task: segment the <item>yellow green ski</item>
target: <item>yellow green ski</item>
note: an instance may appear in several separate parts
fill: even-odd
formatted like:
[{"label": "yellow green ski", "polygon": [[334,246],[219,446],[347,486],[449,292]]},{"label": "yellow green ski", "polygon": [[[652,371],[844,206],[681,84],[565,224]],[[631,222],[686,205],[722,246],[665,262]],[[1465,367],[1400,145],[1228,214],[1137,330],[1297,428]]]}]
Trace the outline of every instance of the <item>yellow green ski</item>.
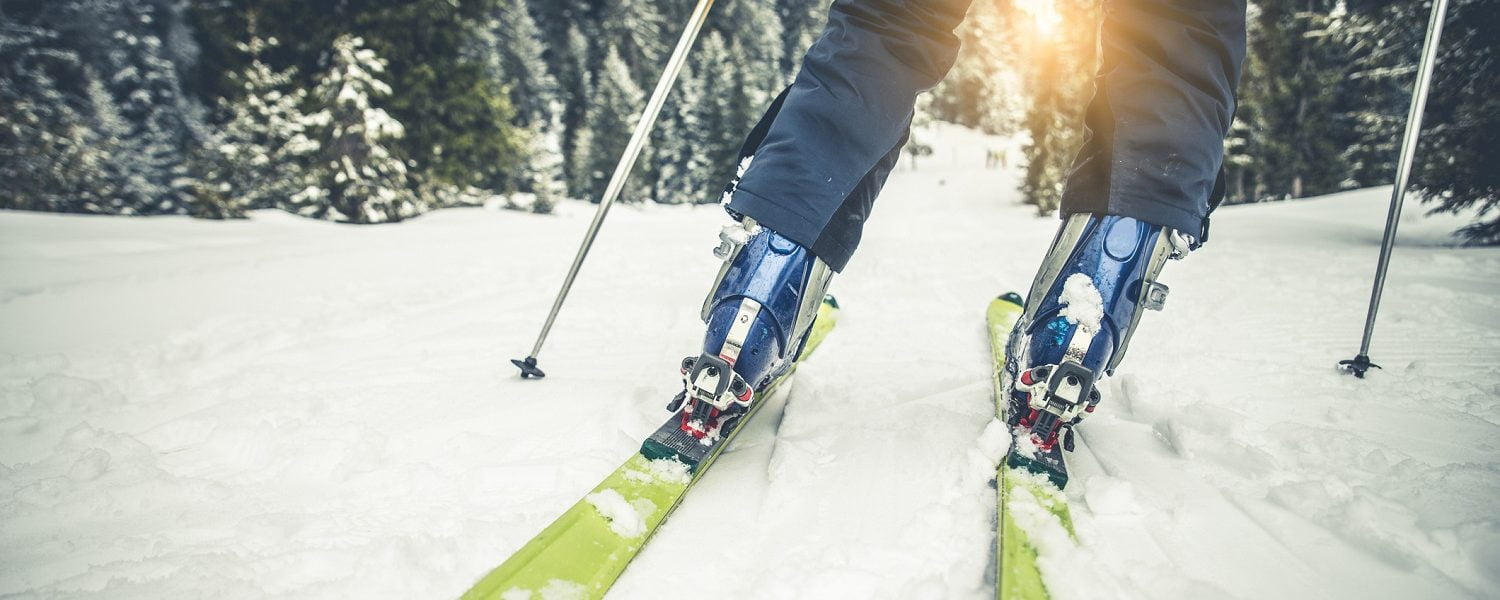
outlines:
[{"label": "yellow green ski", "polygon": [[[1042,508],[1064,528],[1070,536],[1074,535],[1073,525],[1066,501],[1060,489],[1045,476],[1028,472],[1025,467],[1006,460],[999,466],[996,477],[997,497],[996,596],[1001,600],[1043,600],[1051,598],[1038,565],[1038,553],[1011,509],[1016,502],[1025,502]],[[991,301],[986,313],[992,352],[994,390],[998,420],[1006,424],[1007,402],[1003,379],[1007,357],[1006,349],[1010,333],[1024,312],[1023,299],[1015,293],[1008,293]]]},{"label": "yellow green ski", "polygon": [[[757,395],[740,424],[731,431],[694,470],[672,458],[652,460],[638,452],[501,565],[486,575],[462,596],[463,600],[514,600],[559,597],[601,599],[631,561],[699,479],[782,383],[789,379],[796,367]],[[829,299],[822,304],[799,360],[807,358],[834,327],[837,317],[837,305]]]}]

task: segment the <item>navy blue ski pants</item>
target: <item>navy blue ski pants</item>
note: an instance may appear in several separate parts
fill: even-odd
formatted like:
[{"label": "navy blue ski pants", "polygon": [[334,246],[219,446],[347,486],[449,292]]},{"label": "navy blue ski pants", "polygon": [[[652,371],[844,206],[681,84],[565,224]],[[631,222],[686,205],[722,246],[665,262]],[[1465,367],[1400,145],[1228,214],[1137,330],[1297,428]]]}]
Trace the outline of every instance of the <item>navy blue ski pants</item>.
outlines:
[{"label": "navy blue ski pants", "polygon": [[[960,43],[954,33],[972,0],[835,0],[825,30],[807,52],[794,83],[779,96],[747,139],[744,153],[755,157],[738,183],[728,207],[805,246],[836,270],[842,270],[855,250],[873,204],[908,137],[916,95],[937,85],[953,64]],[[1206,239],[1209,212],[1223,194],[1223,145],[1235,108],[1235,94],[1245,53],[1245,0],[1103,0],[1102,54],[1093,97],[1085,113],[1086,139],[1070,172],[1062,200],[1062,215],[1087,212],[1128,216]]]}]

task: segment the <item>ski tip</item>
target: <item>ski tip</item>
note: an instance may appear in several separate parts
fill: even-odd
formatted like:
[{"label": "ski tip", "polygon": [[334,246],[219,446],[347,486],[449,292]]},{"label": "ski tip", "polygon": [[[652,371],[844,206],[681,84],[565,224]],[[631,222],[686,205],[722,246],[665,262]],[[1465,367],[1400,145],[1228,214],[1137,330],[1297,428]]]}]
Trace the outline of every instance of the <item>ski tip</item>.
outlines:
[{"label": "ski tip", "polygon": [[826,294],[822,302],[835,309],[840,308],[839,304],[836,298],[831,294]]},{"label": "ski tip", "polygon": [[512,359],[510,362],[522,371],[520,375],[522,379],[536,378],[539,379],[545,377],[545,373],[537,367],[537,362],[536,358],[530,356],[524,359]]},{"label": "ski tip", "polygon": [[1017,305],[1024,305],[1024,298],[1017,293],[1012,291],[1013,292],[1007,292],[997,297],[997,300],[1005,301]]}]

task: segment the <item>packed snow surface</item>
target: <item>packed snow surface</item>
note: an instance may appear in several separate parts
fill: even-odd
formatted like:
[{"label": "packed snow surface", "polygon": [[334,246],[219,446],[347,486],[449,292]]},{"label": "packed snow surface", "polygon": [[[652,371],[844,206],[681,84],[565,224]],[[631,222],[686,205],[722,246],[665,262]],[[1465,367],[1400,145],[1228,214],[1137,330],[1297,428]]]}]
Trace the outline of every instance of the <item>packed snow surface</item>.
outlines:
[{"label": "packed snow surface", "polygon": [[[679,360],[698,351],[700,302],[720,263],[710,255],[725,217],[718,207],[619,206],[610,216],[539,360],[547,379],[522,381],[507,361],[527,352],[592,213],[591,205],[564,203],[556,217],[483,209],[444,210],[400,225],[348,227],[264,211],[243,222],[0,213],[0,598],[455,598],[586,494],[667,417],[662,408],[680,386]],[[1068,491],[1078,542],[1049,535],[1041,564],[1060,598],[1496,598],[1500,587],[1500,249],[1456,248],[1447,234],[1462,220],[1425,217],[1415,201],[1404,216],[1371,354],[1383,367],[1361,381],[1333,369],[1358,348],[1389,190],[1373,189],[1290,203],[1227,207],[1215,216],[1211,242],[1161,275],[1174,292],[1164,312],[1147,314],[1097,413],[1082,426]],[[844,309],[838,329],[704,477],[610,593],[623,598],[849,598],[987,598],[992,592],[993,468],[1008,432],[994,422],[985,309],[995,294],[1027,287],[1059,221],[1017,204],[1015,172],[983,169],[985,151],[1008,142],[943,126],[917,134],[938,153],[892,175],[853,262],[831,285]]]}]

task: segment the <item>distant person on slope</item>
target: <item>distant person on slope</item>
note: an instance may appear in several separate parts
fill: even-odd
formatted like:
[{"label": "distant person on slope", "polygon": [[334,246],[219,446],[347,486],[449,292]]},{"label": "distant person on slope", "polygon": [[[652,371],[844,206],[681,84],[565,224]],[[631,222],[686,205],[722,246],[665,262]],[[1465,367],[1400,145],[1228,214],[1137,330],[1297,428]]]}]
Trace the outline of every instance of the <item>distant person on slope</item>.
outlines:
[{"label": "distant person on slope", "polygon": [[[1070,446],[1071,427],[1100,401],[1095,382],[1118,366],[1143,308],[1160,308],[1167,289],[1155,280],[1167,258],[1180,258],[1207,239],[1209,214],[1222,196],[1223,140],[1230,128],[1245,44],[1245,0],[1103,0],[1102,61],[1085,121],[1088,134],[1068,179],[1061,207],[1063,223],[1031,287],[1024,316],[1011,336],[1010,403],[1010,426],[1026,428],[1037,447],[1059,457],[1057,445]],[[653,436],[693,463],[736,424],[750,397],[792,366],[832,276],[845,267],[859,243],[863,225],[908,136],[916,95],[937,85],[954,62],[959,43],[954,34],[971,0],[836,0],[826,28],[807,53],[794,83],[774,100],[743,146],[740,178],[728,187],[728,209],[739,223],[722,233],[724,264],[703,309],[708,329],[701,356],[683,362],[686,390],[668,408],[682,412]],[[981,268],[995,257],[953,257]]]}]

